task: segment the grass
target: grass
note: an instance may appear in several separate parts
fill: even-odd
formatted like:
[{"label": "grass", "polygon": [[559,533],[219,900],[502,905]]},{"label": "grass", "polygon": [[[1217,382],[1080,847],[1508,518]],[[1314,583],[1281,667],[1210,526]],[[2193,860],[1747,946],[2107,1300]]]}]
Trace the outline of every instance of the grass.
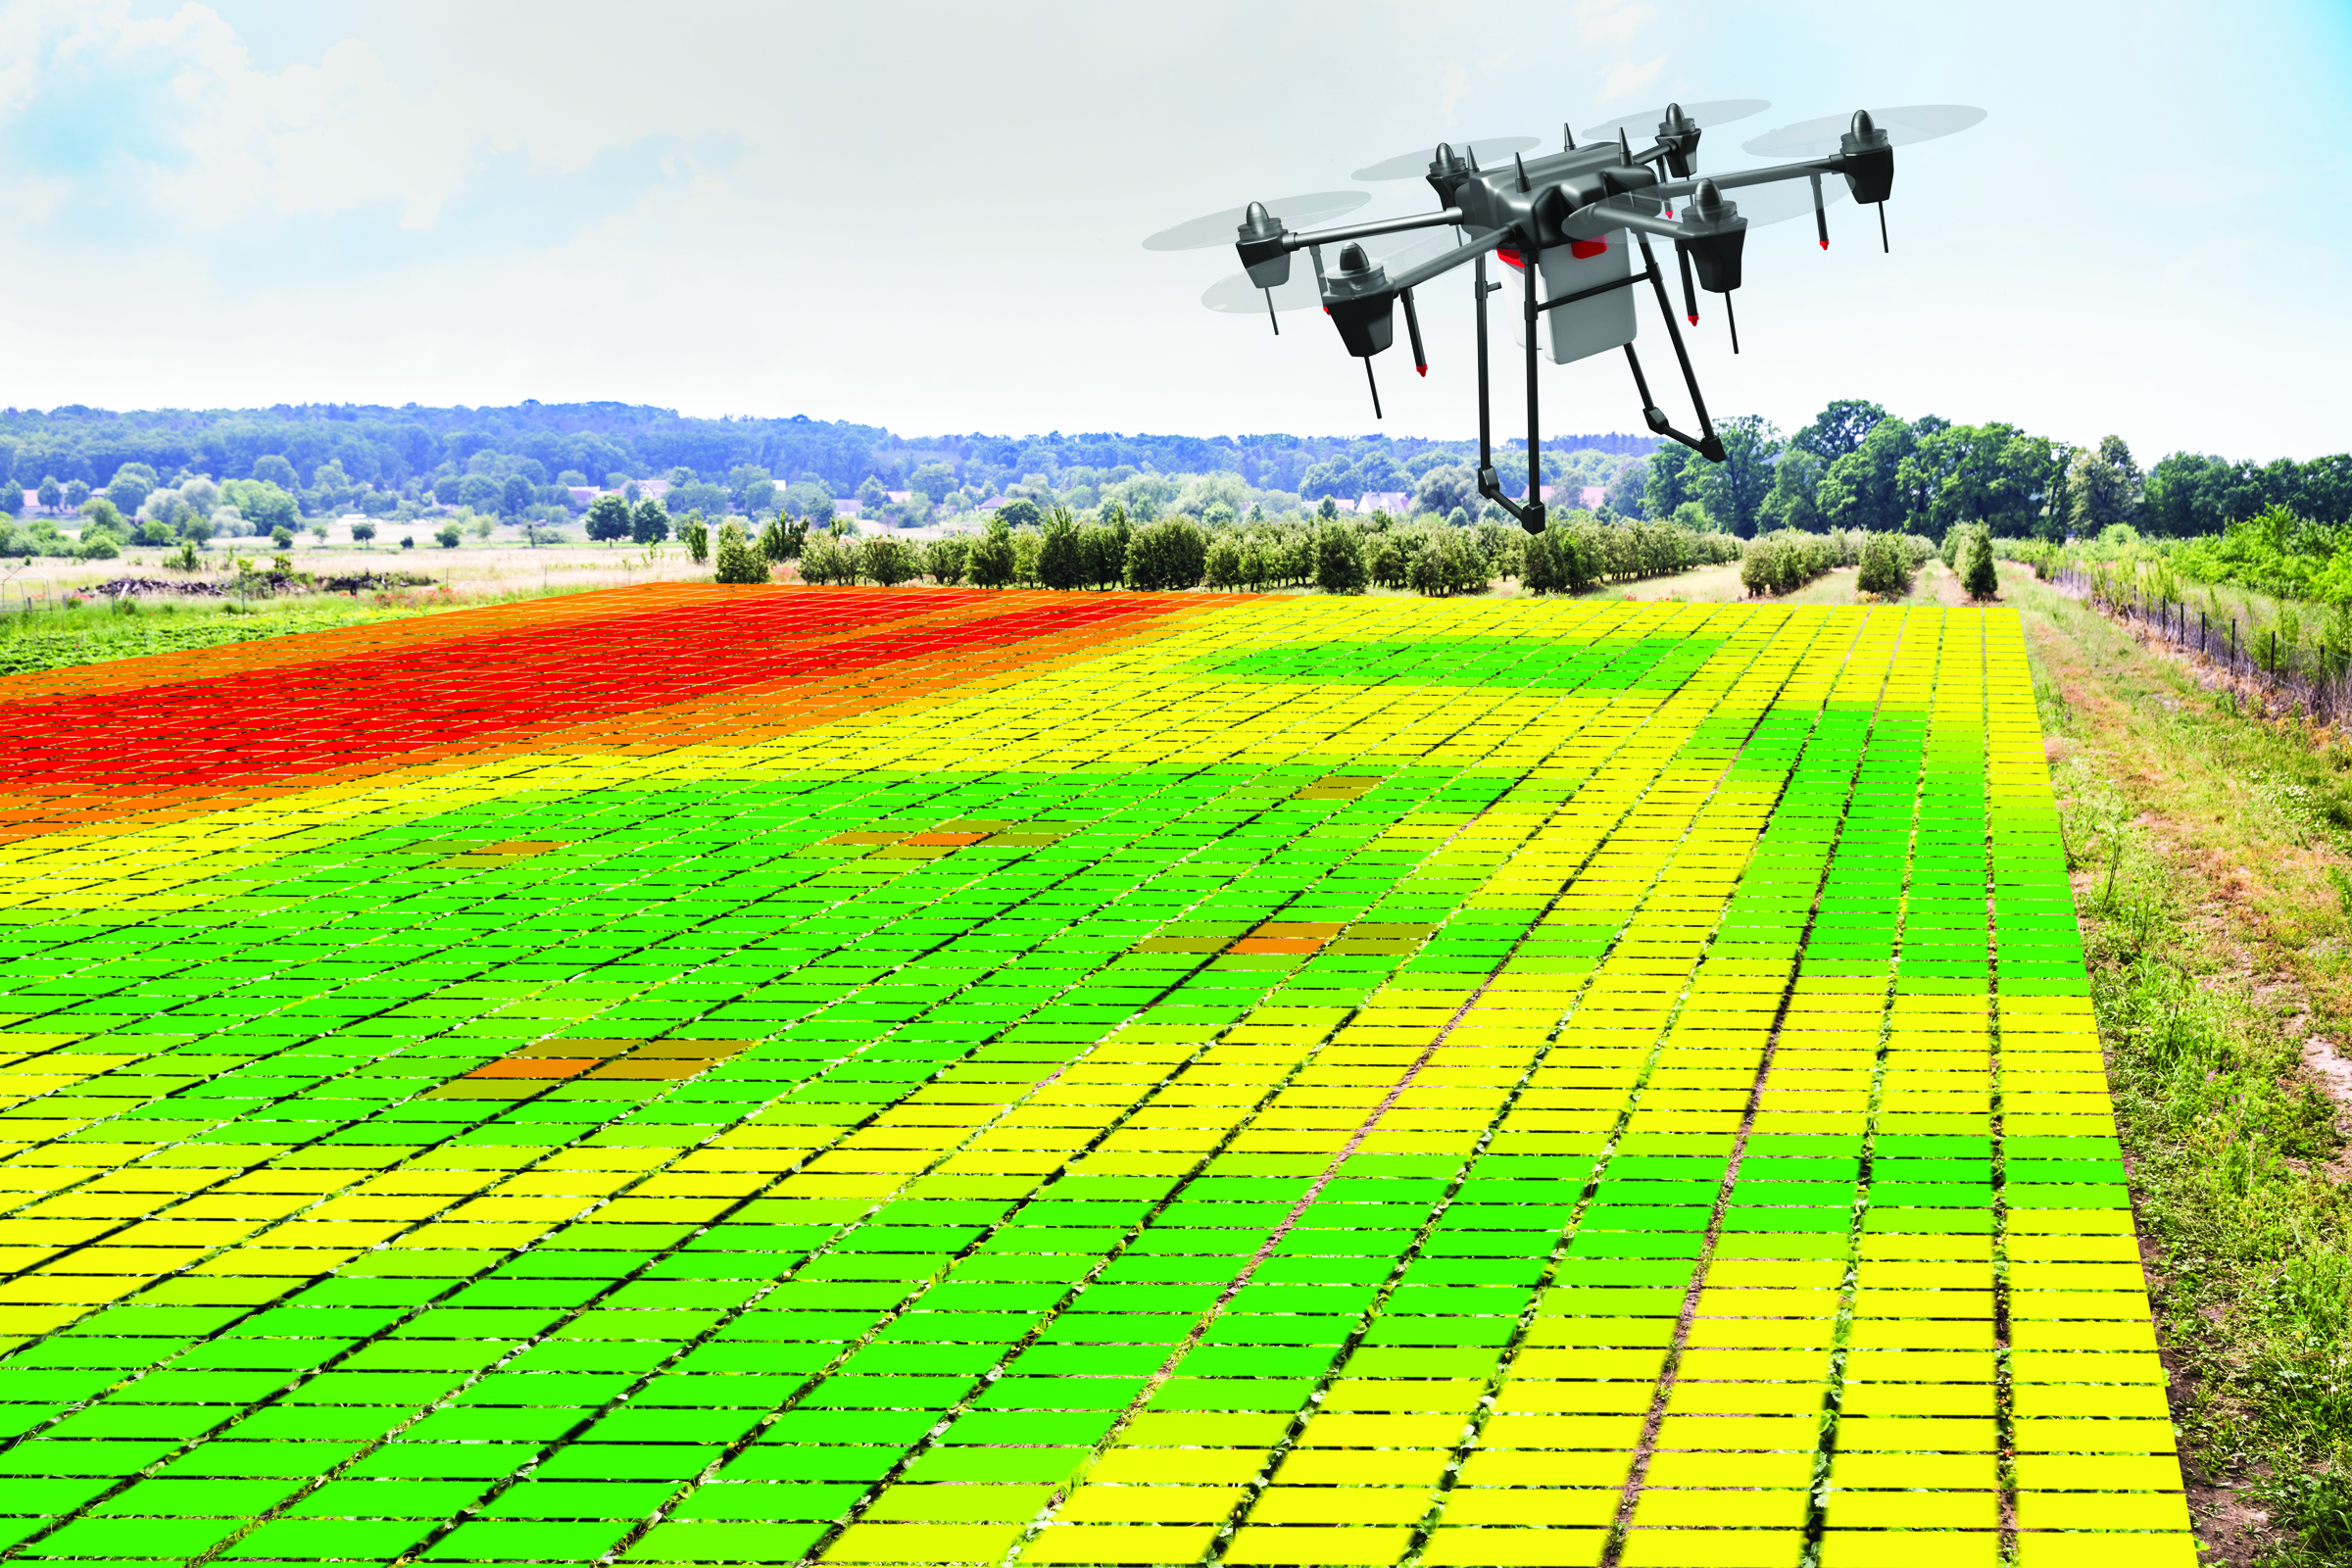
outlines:
[{"label": "grass", "polygon": [[2352,1199],[2347,1196],[2343,1106],[2323,1091],[2323,1077],[2352,1078],[2336,1054],[2351,995],[2352,751],[2327,733],[2246,714],[2102,615],[2005,569],[2004,593],[2024,613],[2118,1113],[2199,1530],[2217,1561],[2280,1567],[2352,1563]]}]

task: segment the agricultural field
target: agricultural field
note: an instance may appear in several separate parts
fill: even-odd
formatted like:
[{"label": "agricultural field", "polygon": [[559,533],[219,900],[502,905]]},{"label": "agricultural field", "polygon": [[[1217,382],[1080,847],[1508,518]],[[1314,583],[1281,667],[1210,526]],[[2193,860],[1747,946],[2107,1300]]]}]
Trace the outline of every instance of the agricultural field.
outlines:
[{"label": "agricultural field", "polygon": [[2021,613],[1958,606],[1934,567],[1900,605],[1025,593],[647,584],[0,677],[0,1047],[6,1522],[22,1561],[1544,1564],[1669,1568],[2186,1568],[2197,1561]]}]

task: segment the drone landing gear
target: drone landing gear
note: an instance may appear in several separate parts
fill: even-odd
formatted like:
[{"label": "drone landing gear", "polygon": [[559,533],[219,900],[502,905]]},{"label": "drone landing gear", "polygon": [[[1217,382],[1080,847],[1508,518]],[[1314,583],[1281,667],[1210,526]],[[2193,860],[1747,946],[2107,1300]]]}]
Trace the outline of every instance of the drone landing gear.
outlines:
[{"label": "drone landing gear", "polygon": [[[1643,418],[1652,431],[1688,446],[1712,462],[1724,461],[1725,452],[1707,411],[1648,236],[1638,229],[1634,231],[1644,260],[1646,275],[1669,333],[1689,392],[1697,415],[1702,434],[1695,438],[1674,428],[1653,399],[1632,342],[1624,346],[1643,406]],[[1723,294],[1728,317],[1731,310],[1730,293]],[[1736,318],[1733,323],[1735,352],[1737,348]]]}]

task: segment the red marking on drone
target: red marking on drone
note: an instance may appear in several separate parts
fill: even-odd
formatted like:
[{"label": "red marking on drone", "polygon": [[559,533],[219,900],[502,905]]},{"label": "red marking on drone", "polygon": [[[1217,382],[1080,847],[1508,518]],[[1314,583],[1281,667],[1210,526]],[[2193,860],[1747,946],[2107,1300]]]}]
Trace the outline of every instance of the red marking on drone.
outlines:
[{"label": "red marking on drone", "polygon": [[1605,253],[1607,249],[1607,243],[1604,237],[1585,240],[1572,240],[1570,246],[1571,256],[1579,260],[1594,258]]},{"label": "red marking on drone", "polygon": [[1509,249],[1498,249],[1497,254],[1498,258],[1507,265],[1515,268],[1524,269],[1524,264],[1521,255],[1517,251]]}]

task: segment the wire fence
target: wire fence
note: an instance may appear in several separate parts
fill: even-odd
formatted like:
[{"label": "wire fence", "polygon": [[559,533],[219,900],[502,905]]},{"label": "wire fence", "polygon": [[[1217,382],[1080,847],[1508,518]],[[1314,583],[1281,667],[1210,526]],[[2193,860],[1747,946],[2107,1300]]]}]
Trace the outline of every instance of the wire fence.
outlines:
[{"label": "wire fence", "polygon": [[2334,629],[2320,630],[2306,642],[2302,621],[2293,620],[2283,637],[2278,623],[2264,627],[2217,616],[2182,601],[2149,593],[2105,572],[2061,566],[2048,580],[2052,585],[2107,612],[2146,639],[2165,642],[2199,661],[2233,689],[2248,689],[2323,723],[2352,715],[2352,642]]}]

